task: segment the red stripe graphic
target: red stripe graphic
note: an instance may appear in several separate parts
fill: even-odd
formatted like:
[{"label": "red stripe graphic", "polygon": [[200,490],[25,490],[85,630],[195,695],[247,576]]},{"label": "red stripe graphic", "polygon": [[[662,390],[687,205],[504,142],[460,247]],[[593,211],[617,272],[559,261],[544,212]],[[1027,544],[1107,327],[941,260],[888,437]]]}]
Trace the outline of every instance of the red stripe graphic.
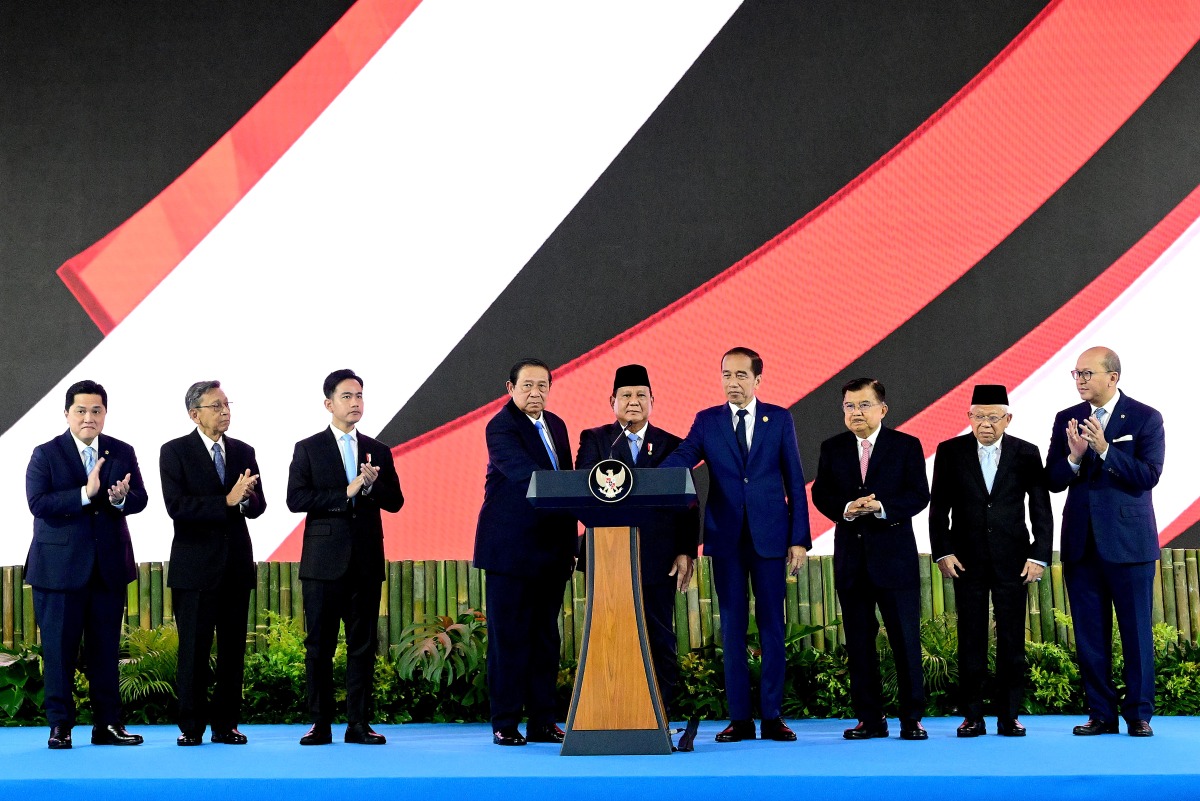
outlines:
[{"label": "red stripe graphic", "polygon": [[232,129],[158,196],[103,239],[65,263],[57,273],[106,336],[158,285],[246,194],[306,130],[416,8],[421,0],[359,0],[317,43]]},{"label": "red stripe graphic", "polygon": [[[668,429],[685,431],[695,410],[721,400],[717,367],[722,351],[737,343],[757,347],[767,359],[762,396],[784,405],[793,404],[910,318],[1005,238],[1073,174],[1118,129],[1200,38],[1200,5],[1186,2],[1142,4],[1067,0],[1050,4],[989,66],[927,122],[842,191],[741,262],[647,321],[557,370],[550,407],[566,418],[573,432],[611,417],[605,405],[614,367],[636,361],[649,366],[659,403],[654,420]],[[486,460],[483,429],[500,400],[393,450],[409,502],[402,514],[386,521],[388,558],[465,558],[470,552]],[[295,531],[271,558],[298,559],[300,542]],[[496,365],[498,379],[508,365]]]}]

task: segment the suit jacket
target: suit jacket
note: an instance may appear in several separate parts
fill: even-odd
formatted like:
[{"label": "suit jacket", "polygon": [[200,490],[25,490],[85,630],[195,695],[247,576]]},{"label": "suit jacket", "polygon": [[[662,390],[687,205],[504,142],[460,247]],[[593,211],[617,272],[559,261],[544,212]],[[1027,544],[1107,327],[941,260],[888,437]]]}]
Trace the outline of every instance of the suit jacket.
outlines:
[{"label": "suit jacket", "polygon": [[[681,554],[696,557],[699,531],[698,510],[694,507],[685,511],[667,510],[646,510],[630,522],[640,528],[640,563],[643,582],[676,580],[668,575],[676,557]],[[615,447],[609,448],[621,434],[622,425],[614,422],[607,425],[585,430],[581,434],[574,467],[580,470],[589,469],[604,458],[615,458],[627,465],[638,469],[659,467],[681,441],[679,437],[648,423],[642,431],[643,443],[636,465],[633,462],[628,440],[621,436]]]},{"label": "suit jacket", "polygon": [[[1053,540],[1053,520],[1041,457],[1036,445],[1009,435],[1002,437],[1000,458],[991,493],[987,489],[978,455],[978,442],[972,432],[940,443],[934,460],[929,519],[931,549],[935,560],[953,553],[964,567],[968,578],[984,578],[982,571],[991,571],[999,578],[1018,579],[1027,559],[1050,563]],[[1032,543],[1026,520],[1026,504],[1033,533]]]},{"label": "suit jacket", "polygon": [[744,464],[735,435],[730,407],[726,404],[703,410],[697,414],[688,435],[661,466],[668,467],[692,467],[702,460],[708,465],[710,485],[705,507],[704,544],[706,554],[716,557],[733,555],[737,550],[744,520],[748,521],[751,536],[757,555],[768,558],[784,557],[790,545],[812,548],[804,478],[799,454],[795,428],[789,409],[763,402],[757,401],[755,426],[749,454]]},{"label": "suit jacket", "polygon": [[226,474],[224,483],[220,480],[211,454],[197,432],[166,442],[160,450],[160,471],[165,507],[173,522],[174,534],[170,556],[169,587],[181,589],[206,590],[218,588],[227,572],[237,586],[253,588],[256,581],[251,540],[245,520],[259,517],[267,507],[261,481],[247,499],[244,510],[226,505],[226,497],[246,468],[254,475],[259,475],[254,449],[244,442],[225,436]]},{"label": "suit jacket", "polygon": [[399,512],[404,501],[390,448],[358,431],[358,460],[361,465],[370,454],[372,464],[380,469],[379,475],[368,494],[360,492],[352,499],[346,498],[347,480],[340,444],[328,427],[316,434],[296,443],[290,467],[286,501],[290,511],[306,513],[299,578],[331,581],[342,578],[351,567],[351,556],[355,557],[355,570],[360,576],[384,579],[385,569],[381,512]]},{"label": "suit jacket", "polygon": [[[121,589],[137,576],[126,517],[146,509],[147,497],[133,447],[103,433],[96,438],[97,457],[106,459],[100,470],[100,490],[87,506],[82,505],[80,492],[87,482],[87,475],[71,434],[68,430],[54,439],[35,448],[26,475],[27,500],[34,519],[34,533],[25,568],[25,580],[36,588],[59,591],[80,589],[87,585],[95,568],[110,589]],[[129,492],[121,510],[109,504],[107,489],[127,474],[131,476]]]},{"label": "suit jacket", "polygon": [[[473,560],[476,567],[517,576],[564,578],[573,570],[578,524],[570,515],[537,511],[525,497],[533,471],[553,469],[553,465],[534,423],[511,400],[495,414],[486,427],[486,440],[488,455],[483,502],[478,519]],[[569,436],[564,422],[554,414],[544,411],[543,416],[553,441],[560,470],[569,470],[572,466]]]},{"label": "suit jacket", "polygon": [[1069,451],[1065,431],[1068,419],[1083,420],[1092,414],[1090,404],[1084,402],[1059,412],[1056,416],[1047,458],[1048,489],[1053,492],[1068,491],[1063,514],[1060,549],[1063,562],[1083,558],[1089,524],[1093,531],[1097,553],[1102,560],[1115,563],[1149,562],[1160,558],[1158,532],[1152,501],[1152,490],[1160,480],[1165,454],[1165,436],[1162,416],[1158,411],[1122,393],[1105,428],[1108,450],[1103,460],[1089,449],[1085,453],[1077,475],[1068,464]]},{"label": "suit jacket", "polygon": [[[835,578],[840,587],[850,587],[864,566],[872,583],[885,588],[905,588],[919,585],[919,569],[916,543],[911,519],[928,505],[930,496],[922,446],[916,437],[881,426],[872,452],[865,481],[861,477],[856,435],[848,430],[822,442],[817,476],[812,487],[813,501],[820,512],[835,522],[834,562]],[[843,516],[846,505],[857,498],[873,493],[883,506],[886,519],[866,515],[847,522]]]}]

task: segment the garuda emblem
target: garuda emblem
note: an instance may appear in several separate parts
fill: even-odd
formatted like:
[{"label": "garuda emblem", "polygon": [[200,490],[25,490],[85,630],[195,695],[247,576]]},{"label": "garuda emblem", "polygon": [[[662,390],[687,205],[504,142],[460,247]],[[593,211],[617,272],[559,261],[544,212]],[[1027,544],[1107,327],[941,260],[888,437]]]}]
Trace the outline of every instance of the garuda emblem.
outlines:
[{"label": "garuda emblem", "polygon": [[607,459],[595,464],[590,474],[589,488],[594,496],[599,500],[608,503],[616,502],[628,495],[632,488],[633,478],[632,473],[621,461],[614,459]]}]

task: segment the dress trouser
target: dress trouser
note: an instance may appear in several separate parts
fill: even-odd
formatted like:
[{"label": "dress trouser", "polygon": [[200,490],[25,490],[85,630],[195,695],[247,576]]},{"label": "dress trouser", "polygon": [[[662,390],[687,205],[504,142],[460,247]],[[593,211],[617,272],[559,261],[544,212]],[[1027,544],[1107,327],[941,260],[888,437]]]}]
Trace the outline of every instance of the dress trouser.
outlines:
[{"label": "dress trouser", "polygon": [[[239,724],[245,659],[246,625],[250,591],[248,587],[238,586],[227,575],[217,589],[201,590],[176,588],[172,590],[173,605],[179,636],[179,647],[177,677],[179,704],[179,728],[186,734],[201,735],[210,721],[214,732],[229,732]],[[208,699],[208,690],[211,682],[210,661],[214,632],[217,643],[217,660],[212,704]]]},{"label": "dress trouser", "polygon": [[557,680],[560,654],[558,619],[566,580],[553,580],[545,576],[527,577],[488,571],[486,578],[486,602],[488,619],[487,672],[493,730],[515,727],[525,713],[530,726],[547,726],[556,723]]},{"label": "dress trouser", "polygon": [[344,620],[347,652],[346,685],[346,719],[351,723],[370,723],[373,680],[377,643],[377,628],[382,580],[378,575],[366,576],[352,566],[344,577],[331,581],[305,579],[303,583],[303,603],[307,632],[305,640],[305,661],[308,709],[313,723],[330,724],[336,715],[333,680],[333,660],[338,640],[339,626]]}]

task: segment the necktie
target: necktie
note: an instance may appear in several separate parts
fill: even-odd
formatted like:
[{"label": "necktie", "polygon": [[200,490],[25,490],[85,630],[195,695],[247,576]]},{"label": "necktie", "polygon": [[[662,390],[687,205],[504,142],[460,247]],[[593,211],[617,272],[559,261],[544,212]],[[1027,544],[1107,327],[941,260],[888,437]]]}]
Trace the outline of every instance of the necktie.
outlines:
[{"label": "necktie", "polygon": [[554,470],[558,470],[558,461],[550,441],[542,420],[537,420],[535,424],[541,438],[551,461]]},{"label": "necktie", "polygon": [[94,448],[89,446],[84,449],[84,461],[85,471],[89,476],[95,467],[96,461],[96,452]]},{"label": "necktie", "polygon": [[1105,420],[1107,413],[1104,408],[1098,408],[1095,412],[1095,416],[1097,419],[1103,430],[1105,426]]},{"label": "necktie", "polygon": [[981,466],[986,487],[990,494],[992,490],[997,470],[996,457],[997,455],[995,446],[981,448],[980,456]]},{"label": "necktie", "polygon": [[871,442],[868,440],[863,440],[861,444],[862,449],[860,459],[860,471],[862,480],[865,484],[865,479],[867,472],[869,463],[871,447]]},{"label": "necktie", "polygon": [[639,454],[638,441],[637,435],[630,433],[627,436],[631,453],[631,458],[634,465],[637,463]]},{"label": "necktie", "polygon": [[749,449],[747,435],[746,418],[749,412],[745,409],[740,409],[736,412],[738,419],[735,430],[737,442],[744,461],[747,458]]},{"label": "necktie", "polygon": [[348,432],[341,436],[343,458],[346,474],[348,484],[353,482],[357,475],[357,471],[352,446],[352,437]]},{"label": "necktie", "polygon": [[221,483],[224,484],[226,476],[226,465],[224,456],[219,444],[215,442],[212,447],[212,453],[215,468]]}]

